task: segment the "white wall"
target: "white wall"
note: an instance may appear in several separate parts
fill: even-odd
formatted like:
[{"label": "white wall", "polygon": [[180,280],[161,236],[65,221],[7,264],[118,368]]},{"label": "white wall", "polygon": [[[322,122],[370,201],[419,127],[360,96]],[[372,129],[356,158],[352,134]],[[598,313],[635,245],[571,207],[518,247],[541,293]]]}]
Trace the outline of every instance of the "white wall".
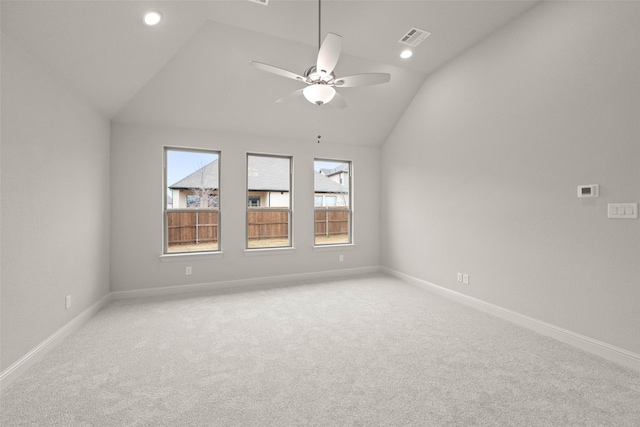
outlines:
[{"label": "white wall", "polygon": [[[45,71],[38,62],[3,33],[2,38],[2,117],[1,194],[2,198],[1,249],[1,370],[7,368],[56,331],[107,294],[109,287],[109,122],[90,108]],[[65,295],[72,295],[72,307],[65,311]],[[60,193],[68,195],[67,199],[59,200]]]},{"label": "white wall", "polygon": [[268,202],[265,206],[276,207],[289,207],[289,192],[268,192]]},{"label": "white wall", "polygon": [[[169,128],[147,127],[113,123],[111,156],[112,226],[111,276],[113,292],[192,284],[204,284],[234,280],[375,266],[380,264],[379,171],[380,149],[318,143],[312,138],[305,141],[278,140],[255,136]],[[163,262],[160,258],[162,250],[162,154],[164,145],[202,148],[220,150],[221,184],[220,202],[221,208],[221,238],[222,258],[203,258],[184,256],[178,262]],[[293,233],[295,250],[250,257],[244,253],[246,234],[245,216],[246,202],[246,152],[290,155],[294,157],[293,206]],[[313,162],[315,157],[349,159],[354,163],[354,218],[354,249],[345,251],[313,250],[314,228],[314,179]],[[192,276],[185,276],[185,266],[193,266]],[[337,262],[340,253],[344,254],[344,263]],[[128,190],[133,187],[142,190],[137,194]]]},{"label": "white wall", "polygon": [[[628,350],[640,354],[640,220],[607,220],[607,203],[640,201],[640,2],[544,2],[430,76],[382,149],[382,188],[383,266]],[[600,198],[578,199],[575,192],[579,184],[600,184]],[[470,285],[456,283],[456,272],[470,274]]]},{"label": "white wall", "polygon": [[187,191],[177,190],[171,190],[172,194],[173,209],[174,208],[186,208],[187,206],[186,195],[187,197]]}]

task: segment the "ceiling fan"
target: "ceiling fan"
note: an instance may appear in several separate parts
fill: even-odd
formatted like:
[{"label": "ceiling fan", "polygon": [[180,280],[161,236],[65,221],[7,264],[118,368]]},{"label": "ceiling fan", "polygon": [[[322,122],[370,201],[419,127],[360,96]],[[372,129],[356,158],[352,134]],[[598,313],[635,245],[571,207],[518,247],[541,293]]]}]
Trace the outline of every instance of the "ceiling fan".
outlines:
[{"label": "ceiling fan", "polygon": [[271,65],[251,60],[250,63],[257,68],[278,75],[305,83],[307,86],[276,100],[276,102],[283,102],[303,96],[311,103],[319,105],[328,104],[337,108],[345,108],[347,105],[345,99],[334,89],[342,87],[356,87],[380,84],[390,81],[390,73],[375,73],[359,74],[338,78],[333,72],[340,56],[342,45],[342,36],[329,32],[321,44],[321,0],[318,0],[318,6],[319,23],[318,28],[318,41],[319,49],[316,64],[308,68],[302,75]]}]

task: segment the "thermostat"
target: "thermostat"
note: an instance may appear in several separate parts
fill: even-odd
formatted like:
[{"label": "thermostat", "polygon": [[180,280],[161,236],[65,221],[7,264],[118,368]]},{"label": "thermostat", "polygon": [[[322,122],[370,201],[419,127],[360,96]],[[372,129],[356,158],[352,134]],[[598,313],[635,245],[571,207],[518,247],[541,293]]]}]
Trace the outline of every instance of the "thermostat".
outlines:
[{"label": "thermostat", "polygon": [[595,185],[582,185],[578,186],[577,190],[577,194],[578,198],[594,197],[598,197],[599,195],[599,188],[598,184],[593,184]]}]

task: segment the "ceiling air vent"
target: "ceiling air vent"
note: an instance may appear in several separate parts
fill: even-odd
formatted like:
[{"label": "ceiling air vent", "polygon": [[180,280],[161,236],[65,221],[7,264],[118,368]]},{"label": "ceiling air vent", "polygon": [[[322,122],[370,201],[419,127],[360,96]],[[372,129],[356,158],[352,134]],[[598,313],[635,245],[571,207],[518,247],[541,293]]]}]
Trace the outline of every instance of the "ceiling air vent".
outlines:
[{"label": "ceiling air vent", "polygon": [[249,1],[260,4],[265,6],[269,6],[268,5],[269,0],[249,0]]},{"label": "ceiling air vent", "polygon": [[413,27],[399,40],[399,42],[412,47],[416,47],[418,45],[428,37],[432,33],[426,32],[428,31],[423,30]]}]

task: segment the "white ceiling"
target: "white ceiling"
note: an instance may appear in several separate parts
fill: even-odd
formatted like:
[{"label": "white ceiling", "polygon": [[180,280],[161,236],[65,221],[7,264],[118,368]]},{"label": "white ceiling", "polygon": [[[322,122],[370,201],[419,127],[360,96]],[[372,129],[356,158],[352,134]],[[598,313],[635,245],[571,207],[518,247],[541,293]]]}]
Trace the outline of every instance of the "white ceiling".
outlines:
[{"label": "white ceiling", "polygon": [[[111,119],[118,122],[196,128],[315,140],[319,130],[326,142],[378,146],[383,143],[429,73],[533,6],[537,1],[475,1],[328,0],[322,1],[322,35],[332,31],[344,37],[342,55],[335,71],[337,76],[373,72],[391,73],[391,82],[383,85],[339,90],[349,105],[343,110],[315,106],[302,99],[284,105],[273,101],[301,87],[301,83],[260,71],[249,65],[249,59],[264,62],[301,74],[315,62],[318,46],[318,2],[314,0],[270,0],[267,7],[245,0],[212,1],[14,1],[2,0],[2,31],[35,57],[56,77],[80,97]],[[397,41],[413,26],[433,33],[415,51],[409,60],[399,59],[399,53],[405,47]],[[160,25],[151,28],[142,24],[142,15],[149,10],[159,10],[165,17]]]}]

